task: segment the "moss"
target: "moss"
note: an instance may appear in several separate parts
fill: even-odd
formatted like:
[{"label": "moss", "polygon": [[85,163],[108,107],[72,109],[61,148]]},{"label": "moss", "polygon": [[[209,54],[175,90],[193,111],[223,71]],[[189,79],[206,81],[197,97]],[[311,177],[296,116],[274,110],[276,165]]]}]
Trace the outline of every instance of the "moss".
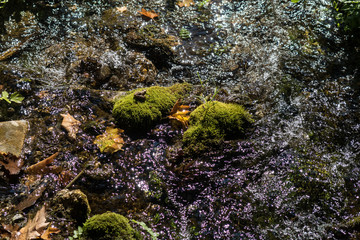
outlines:
[{"label": "moss", "polygon": [[[134,90],[124,97],[115,102],[113,110],[113,115],[119,125],[120,128],[130,131],[137,131],[140,129],[148,129],[158,122],[166,114],[171,110],[177,99],[184,95],[191,85],[187,84],[176,84],[170,87],[161,87],[157,86]],[[144,93],[142,97],[136,97],[138,93]]]},{"label": "moss", "polygon": [[95,215],[86,221],[83,227],[83,234],[81,239],[92,240],[130,240],[141,239],[138,233],[133,229],[129,223],[129,220],[125,217],[116,213],[108,212],[101,214]]},{"label": "moss", "polygon": [[190,126],[183,136],[183,142],[186,150],[192,152],[200,152],[205,150],[210,146],[216,145],[227,139],[237,138],[244,134],[244,125],[254,122],[251,116],[241,105],[224,103],[215,101],[198,106],[190,115]]}]

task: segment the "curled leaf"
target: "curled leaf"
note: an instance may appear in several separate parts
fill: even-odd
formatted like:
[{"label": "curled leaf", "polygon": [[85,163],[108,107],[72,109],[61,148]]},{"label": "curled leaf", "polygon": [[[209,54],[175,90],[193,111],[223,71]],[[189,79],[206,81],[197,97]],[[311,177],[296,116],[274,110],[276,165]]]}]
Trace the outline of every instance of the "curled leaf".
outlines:
[{"label": "curled leaf", "polygon": [[99,148],[101,152],[113,153],[118,151],[123,149],[121,149],[124,144],[124,140],[123,139],[119,134],[123,132],[123,130],[121,129],[111,127],[107,127],[105,133],[101,135],[98,135],[94,141],[94,145],[95,143]]},{"label": "curled leaf", "polygon": [[186,105],[181,105],[181,100],[179,99],[174,105],[172,109],[168,118],[175,121],[175,123],[181,124],[182,128],[187,128],[189,123],[190,115],[190,111],[188,110],[190,107]]},{"label": "curled leaf", "polygon": [[156,12],[152,10],[148,11],[143,8],[142,9],[141,11],[137,11],[144,16],[145,16],[151,19],[155,19],[154,18],[159,16],[159,14],[155,13]]},{"label": "curled leaf", "polygon": [[18,157],[10,153],[8,153],[0,152],[0,165],[2,165],[9,171],[10,175],[14,175],[19,173],[23,165],[23,161]]},{"label": "curled leaf", "polygon": [[25,171],[26,173],[33,174],[42,174],[51,172],[49,167],[47,166],[52,163],[57,156],[58,156],[59,152],[57,152],[49,157],[35,164],[28,167]]}]

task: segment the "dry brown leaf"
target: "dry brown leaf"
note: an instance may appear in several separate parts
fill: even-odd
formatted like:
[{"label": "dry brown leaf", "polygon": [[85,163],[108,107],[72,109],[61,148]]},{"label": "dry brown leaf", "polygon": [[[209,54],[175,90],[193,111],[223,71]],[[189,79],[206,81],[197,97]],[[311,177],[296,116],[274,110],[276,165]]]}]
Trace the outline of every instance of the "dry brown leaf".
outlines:
[{"label": "dry brown leaf", "polygon": [[21,211],[31,206],[36,202],[38,198],[40,198],[42,194],[46,188],[46,186],[45,185],[41,185],[40,187],[35,190],[30,194],[29,195],[26,199],[20,202],[15,208],[17,210]]},{"label": "dry brown leaf", "polygon": [[0,152],[0,165],[2,165],[9,171],[10,175],[14,175],[19,173],[23,165],[23,161],[18,157],[10,153],[8,153]]},{"label": "dry brown leaf", "polygon": [[57,152],[49,157],[35,164],[28,167],[25,171],[26,173],[33,174],[43,174],[51,172],[51,168],[47,166],[52,163],[57,156],[58,156],[59,152]]},{"label": "dry brown leaf", "polygon": [[74,174],[71,172],[67,170],[63,170],[63,171],[59,173],[57,181],[63,186],[67,185],[74,177]]},{"label": "dry brown leaf", "polygon": [[121,129],[111,127],[107,127],[105,133],[101,135],[98,135],[94,141],[94,145],[95,143],[99,148],[101,152],[113,153],[118,151],[123,149],[121,149],[124,144],[124,140],[123,139],[119,134],[123,132],[123,130]]},{"label": "dry brown leaf", "polygon": [[151,19],[155,19],[154,18],[159,16],[160,15],[156,13],[152,10],[148,11],[143,8],[142,9],[141,11],[137,11],[144,16],[145,16]]},{"label": "dry brown leaf", "polygon": [[180,7],[189,7],[194,4],[194,1],[192,0],[182,0],[178,2],[177,1],[177,5]]},{"label": "dry brown leaf", "polygon": [[182,127],[183,128],[187,128],[189,123],[190,115],[189,117],[190,111],[188,110],[190,107],[186,105],[181,105],[181,101],[179,98],[176,103],[174,105],[172,109],[168,118],[172,120],[175,120],[175,123],[180,123]]},{"label": "dry brown leaf", "polygon": [[50,235],[51,234],[55,234],[60,232],[60,230],[56,228],[52,227],[49,224],[49,226],[46,230],[41,236],[41,239],[46,240],[51,240]]},{"label": "dry brown leaf", "polygon": [[19,227],[16,223],[14,226],[10,225],[8,225],[2,224],[2,226],[5,231],[2,231],[0,235],[0,237],[7,239],[10,237],[10,239],[17,239],[17,235],[19,228]]},{"label": "dry brown leaf", "polygon": [[127,11],[127,7],[125,6],[121,6],[123,7],[116,7],[116,11],[122,13],[126,11]]},{"label": "dry brown leaf", "polygon": [[49,223],[46,223],[46,216],[45,207],[43,206],[36,214],[34,218],[28,221],[28,222],[24,227],[20,229],[20,235],[18,239],[19,240],[28,240],[40,237]]},{"label": "dry brown leaf", "polygon": [[65,128],[65,129],[68,133],[68,134],[71,138],[76,139],[76,134],[78,131],[81,124],[81,122],[77,120],[68,113],[66,114],[60,114],[63,118],[63,120],[61,126]]}]

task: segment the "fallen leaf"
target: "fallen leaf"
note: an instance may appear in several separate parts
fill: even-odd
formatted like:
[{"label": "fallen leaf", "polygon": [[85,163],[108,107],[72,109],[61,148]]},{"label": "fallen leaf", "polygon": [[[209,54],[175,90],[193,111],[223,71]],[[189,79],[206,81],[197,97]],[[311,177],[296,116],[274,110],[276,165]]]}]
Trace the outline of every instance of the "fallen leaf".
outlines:
[{"label": "fallen leaf", "polygon": [[46,223],[46,216],[45,207],[43,206],[36,214],[34,218],[28,221],[28,222],[24,227],[20,229],[20,235],[18,239],[21,240],[27,240],[39,238],[49,223]]},{"label": "fallen leaf", "polygon": [[177,1],[177,5],[180,7],[189,7],[194,4],[194,1],[192,0],[182,0],[178,2]]},{"label": "fallen leaf", "polygon": [[35,164],[28,167],[25,171],[26,173],[33,174],[43,174],[48,173],[51,171],[51,167],[47,166],[52,163],[57,156],[58,156],[59,152],[57,152],[49,157]]},{"label": "fallen leaf", "polygon": [[19,228],[19,227],[16,223],[14,226],[10,225],[8,225],[2,224],[2,226],[5,231],[2,231],[2,233],[0,235],[1,238],[8,239],[10,236],[10,239],[17,239],[18,232]]},{"label": "fallen leaf", "polygon": [[126,11],[127,11],[127,7],[125,6],[121,7],[116,7],[116,11],[122,13]]},{"label": "fallen leaf", "polygon": [[23,165],[23,161],[18,157],[10,153],[8,153],[0,152],[0,164],[2,165],[9,171],[10,175],[14,175],[19,173]]},{"label": "fallen leaf", "polygon": [[190,115],[189,117],[190,111],[188,110],[190,107],[186,105],[181,105],[181,99],[178,99],[176,103],[174,105],[172,109],[168,118],[172,120],[175,120],[175,123],[180,123],[182,127],[183,128],[187,128],[189,123]]},{"label": "fallen leaf", "polygon": [[63,171],[59,173],[57,181],[62,185],[64,186],[68,184],[74,177],[74,174],[71,172],[67,170],[63,170]]},{"label": "fallen leaf", "polygon": [[123,149],[121,149],[124,144],[124,140],[123,139],[119,134],[123,132],[123,130],[121,129],[111,127],[107,127],[105,133],[101,135],[98,135],[94,141],[94,145],[95,143],[99,148],[101,152],[113,153],[118,151]]},{"label": "fallen leaf", "polygon": [[49,226],[46,230],[41,236],[41,239],[46,240],[51,240],[50,235],[51,234],[55,234],[60,232],[60,230],[54,227]]},{"label": "fallen leaf", "polygon": [[160,16],[152,10],[148,11],[143,8],[142,9],[141,11],[137,11],[144,16],[145,16],[151,19],[155,19],[153,18]]},{"label": "fallen leaf", "polygon": [[21,211],[31,206],[36,202],[38,198],[40,198],[42,194],[46,188],[46,187],[43,183],[40,187],[35,190],[30,194],[29,195],[26,199],[20,202],[15,208],[17,210]]},{"label": "fallen leaf", "polygon": [[81,124],[81,122],[77,120],[68,113],[66,114],[60,114],[63,118],[63,120],[61,126],[65,128],[65,129],[68,133],[68,134],[71,138],[76,139],[76,134],[78,131]]}]

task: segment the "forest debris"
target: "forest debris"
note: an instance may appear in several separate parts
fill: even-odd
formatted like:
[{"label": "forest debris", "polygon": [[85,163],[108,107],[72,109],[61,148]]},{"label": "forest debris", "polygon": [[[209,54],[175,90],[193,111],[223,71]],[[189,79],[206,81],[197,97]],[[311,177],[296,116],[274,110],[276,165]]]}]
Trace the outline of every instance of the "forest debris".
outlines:
[{"label": "forest debris", "polygon": [[95,143],[99,148],[101,152],[113,153],[122,150],[122,146],[124,145],[124,141],[122,137],[121,138],[120,133],[124,132],[124,130],[116,128],[111,127],[107,127],[105,133],[101,134],[103,135],[98,135],[94,141],[94,145]]},{"label": "forest debris", "polygon": [[189,117],[190,111],[188,110],[190,107],[186,105],[181,105],[181,99],[178,99],[176,103],[174,105],[172,109],[168,118],[172,120],[175,120],[176,122],[181,124],[182,128],[187,128],[189,123],[190,115]]},{"label": "forest debris", "polygon": [[177,5],[180,7],[189,7],[194,4],[194,1],[192,0],[182,0],[178,2],[177,1]]},{"label": "forest debris", "polygon": [[56,228],[49,226],[46,230],[41,236],[41,239],[46,240],[51,240],[50,235],[51,234],[55,234],[60,232],[60,230]]},{"label": "forest debris", "polygon": [[30,35],[16,45],[12,47],[0,54],[0,61],[1,61],[5,60],[9,58],[22,49],[28,42],[28,41],[32,35]]},{"label": "forest debris", "polygon": [[56,153],[45,159],[35,164],[28,167],[25,171],[26,173],[33,174],[43,174],[47,173],[55,171],[53,170],[55,169],[48,166],[48,165],[52,163],[57,156],[58,156],[59,152],[56,152]]},{"label": "forest debris", "polygon": [[15,208],[17,210],[21,211],[31,206],[36,202],[38,198],[40,198],[42,194],[46,188],[46,185],[44,184],[43,183],[40,187],[35,190],[24,200],[18,204]]},{"label": "forest debris", "polygon": [[145,16],[151,19],[155,19],[154,18],[159,16],[159,14],[155,13],[156,12],[152,10],[148,11],[143,8],[142,9],[141,11],[137,11],[144,16]]},{"label": "forest debris", "polygon": [[121,6],[123,7],[116,7],[116,11],[122,13],[126,11],[127,11],[127,7],[125,6]]},{"label": "forest debris", "polygon": [[0,236],[2,238],[8,239],[10,237],[11,240],[16,239],[17,239],[19,227],[19,225],[15,224],[14,226],[10,225],[2,224],[3,230],[5,230],[6,231],[1,231]]},{"label": "forest debris", "polygon": [[2,165],[9,171],[10,175],[15,175],[19,173],[24,163],[23,162],[20,158],[10,153],[0,152],[0,165]]},{"label": "forest debris", "polygon": [[68,113],[66,114],[60,114],[63,118],[63,120],[61,126],[65,128],[65,129],[68,133],[68,134],[71,138],[76,139],[76,134],[78,131],[81,124],[81,122],[77,120]]},{"label": "forest debris", "polygon": [[61,232],[55,228],[50,227],[45,230],[46,228],[49,224],[49,222],[46,222],[46,217],[45,206],[43,206],[36,214],[34,218],[28,221],[28,222],[23,228],[22,227],[18,233],[17,231],[17,237],[13,238],[10,239],[13,240],[23,240],[38,239],[49,240],[51,239],[49,235],[52,233],[56,233]]}]

